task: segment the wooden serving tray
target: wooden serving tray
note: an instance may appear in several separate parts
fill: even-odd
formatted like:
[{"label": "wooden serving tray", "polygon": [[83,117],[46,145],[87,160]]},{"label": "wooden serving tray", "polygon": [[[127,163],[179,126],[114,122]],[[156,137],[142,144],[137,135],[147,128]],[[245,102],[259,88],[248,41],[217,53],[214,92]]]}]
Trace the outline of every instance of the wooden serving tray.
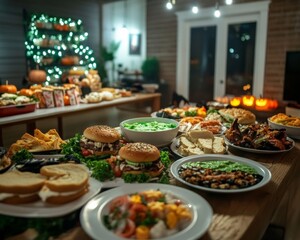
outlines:
[{"label": "wooden serving tray", "polygon": [[4,106],[0,107],[0,117],[4,117],[14,115],[27,113],[35,111],[36,107],[36,103],[27,103],[29,104],[12,105]]}]

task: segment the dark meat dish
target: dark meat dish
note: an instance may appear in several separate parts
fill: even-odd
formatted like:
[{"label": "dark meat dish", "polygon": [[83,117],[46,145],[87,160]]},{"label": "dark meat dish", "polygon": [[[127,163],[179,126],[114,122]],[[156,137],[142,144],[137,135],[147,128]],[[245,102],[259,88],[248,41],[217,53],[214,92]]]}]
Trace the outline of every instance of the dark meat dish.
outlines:
[{"label": "dark meat dish", "polygon": [[250,125],[245,128],[241,128],[237,122],[237,120],[235,120],[229,129],[226,131],[225,136],[231,143],[237,146],[248,148],[258,149],[263,150],[286,150],[292,148],[293,142],[287,139],[286,129],[272,129],[266,124],[256,124]]}]

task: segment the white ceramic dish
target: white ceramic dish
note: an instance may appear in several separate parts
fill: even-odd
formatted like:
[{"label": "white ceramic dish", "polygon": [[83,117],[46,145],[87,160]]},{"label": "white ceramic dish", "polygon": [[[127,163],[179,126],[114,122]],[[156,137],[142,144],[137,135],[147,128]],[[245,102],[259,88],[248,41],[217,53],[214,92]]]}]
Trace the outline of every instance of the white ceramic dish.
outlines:
[{"label": "white ceramic dish", "polygon": [[[231,155],[203,154],[205,155],[197,155],[185,157],[174,162],[171,166],[170,170],[172,175],[179,181],[191,187],[202,190],[210,192],[221,193],[235,193],[251,191],[262,187],[268,183],[271,179],[271,172],[264,166],[259,163],[246,158],[243,158]],[[181,166],[182,165],[189,162],[210,161],[212,160],[225,161],[230,161],[237,162],[248,165],[256,170],[258,174],[264,177],[260,182],[255,185],[246,188],[238,189],[214,189],[202,186],[192,184],[185,181],[180,177],[178,172]]]},{"label": "white ceramic dish", "polygon": [[159,85],[157,84],[153,84],[149,83],[147,84],[142,84],[142,86],[145,91],[145,92],[150,93],[154,93],[159,87]]},{"label": "white ceramic dish", "polygon": [[263,150],[251,148],[242,147],[235,145],[229,141],[226,137],[224,137],[226,145],[231,148],[247,152],[262,154],[270,154],[281,153],[289,151],[295,146],[295,142],[290,138],[287,138],[288,140],[292,142],[292,147],[290,149],[282,150]]},{"label": "white ceramic dish", "polygon": [[276,129],[286,129],[286,134],[290,137],[296,139],[300,139],[300,127],[287,126],[287,125],[280,124],[270,121],[270,119],[268,119],[268,123],[271,128]]},{"label": "white ceramic dish", "polygon": [[89,190],[86,194],[79,198],[71,202],[65,204],[57,205],[49,204],[39,201],[32,203],[16,205],[0,203],[0,214],[18,217],[24,217],[28,218],[37,217],[42,218],[59,217],[74,211],[78,209],[83,206],[86,202],[100,192],[102,185],[100,182],[92,178],[89,179],[90,186]]},{"label": "white ceramic dish", "polygon": [[[134,118],[126,120],[121,122],[120,125],[121,132],[125,139],[130,142],[142,142],[152,144],[158,147],[165,146],[171,143],[171,142],[176,136],[178,132],[179,128],[179,123],[176,121],[171,119],[163,118],[141,117],[139,118]],[[175,125],[176,125],[176,127],[172,129],[167,130],[155,131],[138,131],[125,128],[124,129],[124,124],[129,123],[142,122],[146,123],[150,122],[154,122],[155,121],[161,123],[171,123]]]},{"label": "white ceramic dish", "polygon": [[80,219],[81,225],[87,234],[94,239],[103,239],[118,240],[122,239],[106,228],[103,224],[102,217],[108,212],[107,208],[107,204],[113,199],[120,196],[141,191],[149,190],[153,189],[156,190],[158,189],[163,192],[170,192],[187,203],[188,203],[192,210],[194,216],[191,224],[186,228],[178,233],[166,238],[160,238],[160,240],[180,240],[184,239],[186,240],[199,239],[207,230],[212,220],[213,210],[207,201],[199,195],[189,190],[175,186],[162,184],[148,184],[133,184],[106,191],[96,196],[87,203],[83,208],[80,215]]}]

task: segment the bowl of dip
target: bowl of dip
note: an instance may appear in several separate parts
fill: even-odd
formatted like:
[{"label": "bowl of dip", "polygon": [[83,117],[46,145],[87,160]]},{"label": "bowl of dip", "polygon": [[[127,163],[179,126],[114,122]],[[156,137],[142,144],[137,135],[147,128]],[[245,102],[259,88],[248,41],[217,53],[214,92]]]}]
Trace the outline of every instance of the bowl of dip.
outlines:
[{"label": "bowl of dip", "polygon": [[173,139],[177,136],[179,128],[179,124],[176,120],[164,118],[146,117],[141,117],[139,118],[134,118],[122,121],[120,124],[120,127],[122,135],[127,141],[132,142],[141,142],[148,143],[154,145],[158,147],[165,146],[171,143]]}]

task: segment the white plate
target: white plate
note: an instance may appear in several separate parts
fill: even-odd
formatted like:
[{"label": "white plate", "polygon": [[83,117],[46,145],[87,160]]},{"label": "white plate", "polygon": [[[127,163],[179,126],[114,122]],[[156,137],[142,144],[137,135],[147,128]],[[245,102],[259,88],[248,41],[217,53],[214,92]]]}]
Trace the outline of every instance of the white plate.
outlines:
[{"label": "white plate", "polygon": [[0,203],[0,214],[18,217],[28,217],[26,218],[36,217],[45,218],[56,217],[64,215],[74,211],[83,206],[86,202],[97,194],[101,190],[102,184],[98,181],[90,177],[89,184],[90,184],[89,191],[81,197],[71,202],[64,204],[58,205],[50,204],[39,201],[32,203],[15,205],[9,204]]},{"label": "white plate", "polygon": [[270,121],[269,117],[268,119],[268,123],[271,128],[276,129],[286,129],[286,134],[290,137],[296,139],[300,139],[300,127],[289,126],[287,125],[280,124]]},{"label": "white plate", "polygon": [[[171,166],[170,170],[172,175],[179,181],[189,186],[194,188],[199,189],[206,191],[220,193],[234,193],[251,191],[262,187],[268,183],[271,179],[271,172],[264,166],[256,162],[249,159],[230,155],[207,154],[203,155],[189,156],[178,160],[174,162]],[[237,162],[248,165],[256,170],[258,174],[264,177],[260,182],[255,185],[246,188],[238,189],[214,189],[202,186],[192,184],[185,181],[180,177],[178,172],[181,166],[182,165],[188,162],[211,161],[211,160],[226,161],[224,160],[230,161]]]},{"label": "white plate", "polygon": [[80,219],[81,225],[85,231],[87,233],[94,239],[103,239],[118,240],[122,239],[110,231],[103,225],[102,220],[103,215],[107,213],[107,204],[113,199],[119,196],[142,191],[154,189],[154,190],[158,189],[163,192],[170,192],[179,198],[188,203],[192,210],[194,216],[191,224],[186,228],[178,233],[166,238],[160,238],[160,240],[180,240],[199,239],[207,230],[212,220],[213,210],[207,201],[199,195],[189,190],[171,185],[161,184],[153,184],[147,183],[145,184],[133,184],[112,189],[104,192],[91,199],[83,208],[80,215]]},{"label": "white plate", "polygon": [[282,150],[263,150],[251,148],[242,147],[235,145],[229,141],[226,137],[224,137],[225,141],[225,142],[228,146],[234,148],[232,149],[237,149],[243,151],[254,153],[265,154],[270,154],[281,153],[289,151],[295,146],[295,142],[290,138],[288,137],[287,139],[292,142],[292,147],[290,149]]}]

